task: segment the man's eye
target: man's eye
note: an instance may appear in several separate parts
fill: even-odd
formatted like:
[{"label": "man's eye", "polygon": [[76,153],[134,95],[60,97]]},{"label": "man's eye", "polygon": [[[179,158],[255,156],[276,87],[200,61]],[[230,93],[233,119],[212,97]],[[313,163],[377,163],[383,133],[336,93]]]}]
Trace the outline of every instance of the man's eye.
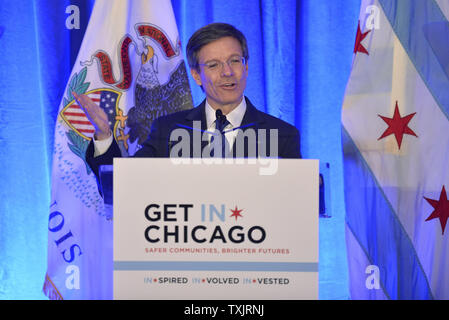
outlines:
[{"label": "man's eye", "polygon": [[218,67],[218,63],[214,62],[210,62],[212,63],[208,63],[207,66],[209,69],[214,69]]}]

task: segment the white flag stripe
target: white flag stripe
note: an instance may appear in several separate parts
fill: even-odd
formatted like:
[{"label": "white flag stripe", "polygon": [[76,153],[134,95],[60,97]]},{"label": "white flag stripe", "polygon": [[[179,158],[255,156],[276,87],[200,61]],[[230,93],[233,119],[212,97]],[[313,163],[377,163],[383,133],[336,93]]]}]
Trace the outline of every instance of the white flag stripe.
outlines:
[{"label": "white flag stripe", "polygon": [[77,117],[87,118],[86,117],[86,115],[82,110],[74,108],[67,108],[65,112],[64,110],[64,115],[68,117],[72,116]]},{"label": "white flag stripe", "polygon": [[89,128],[93,128],[93,126],[86,118],[69,116],[67,118],[72,125],[76,125],[78,127],[84,126],[88,126]]},{"label": "white flag stripe", "polygon": [[64,111],[64,115],[65,115],[67,119],[80,120],[86,120],[87,118],[87,117],[84,112],[79,112],[75,110],[71,110],[69,107],[65,113]]},{"label": "white flag stripe", "polygon": [[76,126],[75,126],[79,131],[84,130],[94,130],[94,127],[92,125],[84,124],[76,124]]},{"label": "white flag stripe", "polygon": [[448,21],[449,19],[449,2],[446,0],[435,0],[435,1],[438,5],[441,11]]}]

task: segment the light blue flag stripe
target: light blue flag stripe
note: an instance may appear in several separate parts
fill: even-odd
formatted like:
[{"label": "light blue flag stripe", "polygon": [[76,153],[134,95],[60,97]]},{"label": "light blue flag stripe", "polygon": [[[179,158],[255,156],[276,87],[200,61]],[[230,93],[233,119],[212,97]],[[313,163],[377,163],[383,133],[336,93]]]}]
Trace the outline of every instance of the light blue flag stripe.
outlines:
[{"label": "light blue flag stripe", "polygon": [[276,272],[318,272],[318,263],[312,262],[304,262],[300,263],[290,262],[232,262],[226,261],[224,262],[208,261],[139,261],[114,261],[114,271],[149,271],[153,270],[166,271],[253,271]]},{"label": "light blue flag stripe", "polygon": [[[345,186],[346,222],[366,254],[370,263],[379,267],[380,273],[380,280],[386,296],[392,299],[434,299],[426,276],[413,245],[392,207],[375,177],[346,130],[342,128],[342,140],[345,157]],[[365,275],[352,275],[358,277]]]},{"label": "light blue flag stripe", "polygon": [[434,0],[408,0],[404,1],[390,0],[378,0],[395,33],[416,69],[432,95],[449,121],[449,46],[448,42],[449,36],[449,23]]}]

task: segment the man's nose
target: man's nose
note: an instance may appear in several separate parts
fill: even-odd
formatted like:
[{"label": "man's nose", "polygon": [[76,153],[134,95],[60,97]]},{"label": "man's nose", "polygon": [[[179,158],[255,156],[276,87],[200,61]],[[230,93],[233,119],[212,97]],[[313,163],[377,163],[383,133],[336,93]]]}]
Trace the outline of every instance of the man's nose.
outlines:
[{"label": "man's nose", "polygon": [[233,74],[233,70],[228,63],[224,63],[222,64],[222,68],[221,72],[223,76],[232,76]]}]

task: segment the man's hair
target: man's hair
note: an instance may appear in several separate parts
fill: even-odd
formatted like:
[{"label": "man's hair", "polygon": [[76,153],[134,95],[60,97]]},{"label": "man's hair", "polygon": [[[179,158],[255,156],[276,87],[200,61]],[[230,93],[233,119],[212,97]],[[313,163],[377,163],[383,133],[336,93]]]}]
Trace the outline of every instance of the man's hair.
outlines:
[{"label": "man's hair", "polygon": [[194,69],[199,70],[198,54],[202,47],[212,42],[220,39],[226,37],[232,37],[240,43],[242,51],[242,54],[246,61],[249,59],[248,47],[247,46],[247,41],[243,33],[230,24],[224,23],[212,23],[197,30],[190,38],[186,47],[188,64],[190,68]]}]

